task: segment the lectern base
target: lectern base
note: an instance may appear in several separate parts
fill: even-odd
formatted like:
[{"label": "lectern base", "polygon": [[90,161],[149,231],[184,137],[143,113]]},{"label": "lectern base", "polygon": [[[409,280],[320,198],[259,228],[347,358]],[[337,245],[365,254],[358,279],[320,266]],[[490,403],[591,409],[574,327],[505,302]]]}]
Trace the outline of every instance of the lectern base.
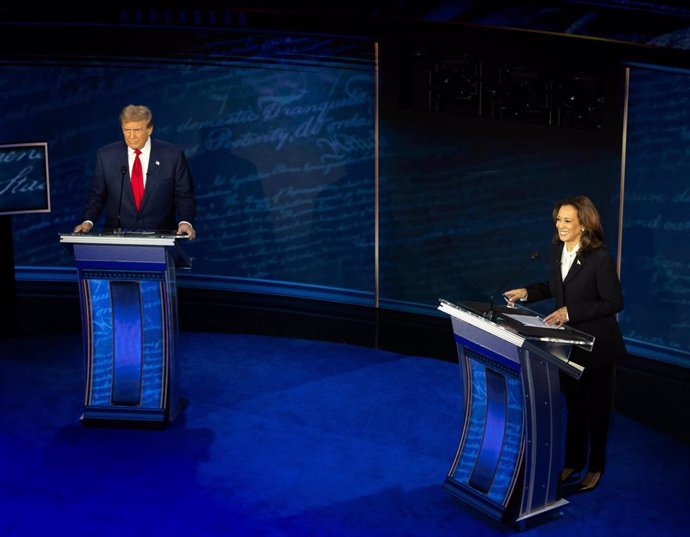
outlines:
[{"label": "lectern base", "polygon": [[102,407],[86,406],[80,418],[80,423],[85,426],[92,427],[117,428],[162,429],[178,419],[188,404],[187,400],[183,398],[177,406],[177,412],[173,415],[164,409],[133,409],[113,407]]},{"label": "lectern base", "polygon": [[108,407],[85,407],[84,411],[80,419],[81,422],[97,421],[102,422],[116,420],[122,420],[132,422],[142,422],[164,423],[169,422],[167,412],[163,409],[155,409],[147,410],[137,409],[135,411],[124,408]]},{"label": "lectern base", "polygon": [[443,482],[443,489],[473,508],[479,513],[484,514],[498,521],[512,526],[521,531],[533,526],[545,522],[549,516],[557,516],[557,510],[570,503],[565,499],[558,499],[541,508],[535,509],[528,513],[522,516],[514,516],[513,510],[504,510],[489,502],[482,494],[474,492],[469,488],[449,477]]}]

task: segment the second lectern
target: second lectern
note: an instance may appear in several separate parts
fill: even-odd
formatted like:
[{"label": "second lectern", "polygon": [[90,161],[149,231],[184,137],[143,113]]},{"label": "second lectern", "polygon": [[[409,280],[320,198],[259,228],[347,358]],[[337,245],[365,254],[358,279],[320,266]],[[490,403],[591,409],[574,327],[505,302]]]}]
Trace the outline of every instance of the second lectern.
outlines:
[{"label": "second lectern", "polygon": [[440,309],[451,317],[462,377],[464,416],[459,446],[444,484],[446,490],[481,511],[499,520],[521,527],[534,517],[569,503],[558,496],[558,482],[562,461],[562,437],[559,375],[564,373],[578,379],[584,368],[568,360],[573,344],[591,351],[595,338],[581,332],[565,327],[561,329],[546,327],[537,313],[520,306],[490,308],[478,303],[455,304],[441,299]]},{"label": "second lectern", "polygon": [[78,272],[82,315],[84,351],[86,360],[83,422],[116,421],[164,424],[174,419],[180,411],[179,368],[177,353],[177,328],[176,267],[189,267],[191,263],[179,245],[180,239],[174,235],[139,233],[116,234],[61,234],[59,240],[73,252]]}]

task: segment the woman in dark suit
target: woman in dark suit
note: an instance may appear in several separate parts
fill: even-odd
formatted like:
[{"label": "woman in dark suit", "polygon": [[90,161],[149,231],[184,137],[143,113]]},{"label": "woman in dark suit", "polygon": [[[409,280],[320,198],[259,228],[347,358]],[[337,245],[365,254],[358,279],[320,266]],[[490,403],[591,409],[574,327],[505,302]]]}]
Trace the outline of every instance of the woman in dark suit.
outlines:
[{"label": "woman in dark suit", "polygon": [[590,491],[596,487],[605,469],[607,436],[612,409],[615,362],[627,352],[615,315],[624,308],[621,287],[614,262],[603,244],[603,233],[599,214],[590,199],[585,196],[578,196],[556,202],[553,212],[556,231],[549,258],[549,280],[508,291],[503,294],[510,303],[518,300],[532,302],[553,297],[557,309],[545,318],[545,324],[557,326],[565,324],[595,337],[593,349],[589,352],[574,346],[569,359],[585,367],[579,381],[562,374],[561,385],[566,398],[567,412],[565,466],[561,474],[561,482],[587,468],[587,472],[578,485],[578,491]]}]

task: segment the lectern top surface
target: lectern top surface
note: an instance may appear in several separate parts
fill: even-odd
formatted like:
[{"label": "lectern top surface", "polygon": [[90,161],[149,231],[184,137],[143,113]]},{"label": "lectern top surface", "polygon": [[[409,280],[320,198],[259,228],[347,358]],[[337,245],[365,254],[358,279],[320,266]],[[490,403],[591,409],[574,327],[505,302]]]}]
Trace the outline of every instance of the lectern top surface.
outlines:
[{"label": "lectern top surface", "polygon": [[[83,262],[104,261],[121,263],[126,262],[150,262],[161,250],[172,257],[175,267],[189,269],[192,265],[191,260],[185,253],[180,243],[180,239],[189,239],[188,235],[177,235],[174,231],[169,233],[163,232],[115,232],[64,233],[59,235],[60,243],[70,250]],[[158,257],[155,262],[162,258]]]},{"label": "lectern top surface", "polygon": [[188,239],[188,235],[179,235],[173,232],[122,231],[124,232],[102,232],[80,233],[66,233],[60,234],[60,242],[64,243],[101,244],[116,244],[139,245],[162,246],[173,246],[178,239]]}]

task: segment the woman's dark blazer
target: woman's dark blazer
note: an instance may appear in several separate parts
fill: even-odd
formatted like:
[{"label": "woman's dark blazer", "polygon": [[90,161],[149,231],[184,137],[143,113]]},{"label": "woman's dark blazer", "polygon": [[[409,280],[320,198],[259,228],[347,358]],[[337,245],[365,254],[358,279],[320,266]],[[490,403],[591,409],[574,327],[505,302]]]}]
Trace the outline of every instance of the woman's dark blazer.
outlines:
[{"label": "woman's dark blazer", "polygon": [[584,253],[578,254],[564,281],[562,281],[560,265],[563,242],[552,246],[549,257],[549,281],[527,285],[528,303],[554,297],[557,309],[563,306],[567,307],[569,319],[567,325],[596,337],[592,352],[585,351],[574,346],[570,358],[586,368],[613,364],[626,353],[624,343],[616,317],[617,313],[623,309],[623,298],[619,280],[614,263],[607,250],[603,247]]}]

